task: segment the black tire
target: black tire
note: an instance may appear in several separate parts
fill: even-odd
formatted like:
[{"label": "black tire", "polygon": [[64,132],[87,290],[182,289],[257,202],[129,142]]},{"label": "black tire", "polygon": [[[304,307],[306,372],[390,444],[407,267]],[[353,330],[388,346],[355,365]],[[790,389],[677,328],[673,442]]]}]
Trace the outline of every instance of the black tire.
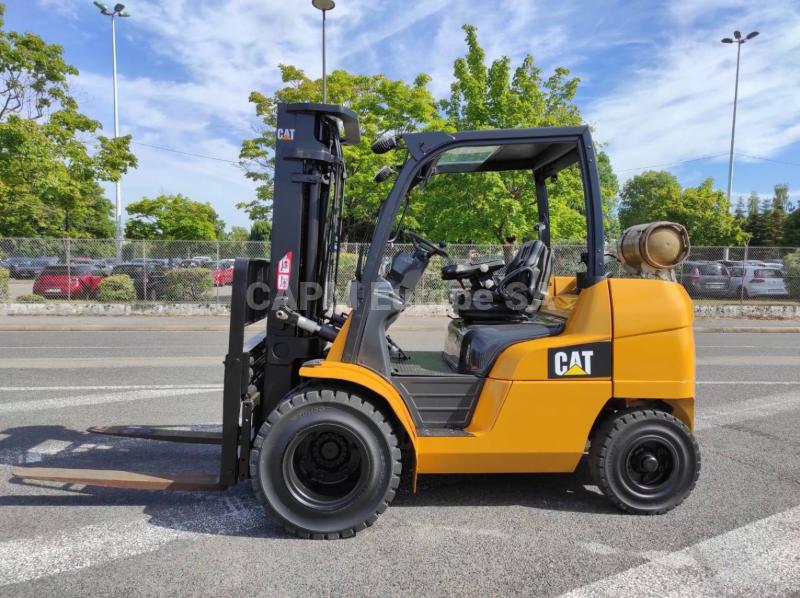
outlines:
[{"label": "black tire", "polygon": [[670,414],[659,410],[634,408],[617,412],[602,423],[593,434],[589,454],[589,466],[596,484],[614,505],[626,512],[644,515],[663,514],[681,504],[692,491],[699,476],[701,463],[699,448],[695,438],[687,426]]},{"label": "black tire", "polygon": [[350,537],[374,523],[394,498],[402,472],[401,453],[397,437],[383,413],[372,404],[353,394],[337,388],[302,386],[276,406],[260,429],[250,455],[250,473],[255,494],[266,510],[290,533],[304,538],[331,539]]}]

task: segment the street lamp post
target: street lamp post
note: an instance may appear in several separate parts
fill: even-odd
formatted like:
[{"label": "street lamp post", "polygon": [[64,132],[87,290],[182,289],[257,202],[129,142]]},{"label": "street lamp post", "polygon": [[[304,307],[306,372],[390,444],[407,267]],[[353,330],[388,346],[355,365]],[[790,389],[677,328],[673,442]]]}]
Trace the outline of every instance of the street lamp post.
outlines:
[{"label": "street lamp post", "polygon": [[734,102],[732,122],[730,150],[728,174],[727,195],[728,200],[730,203],[732,188],[732,175],[734,155],[735,132],[737,108],[741,48],[743,44],[759,35],[759,31],[753,31],[743,38],[740,31],[737,30],[733,32],[734,38],[723,38],[721,42],[727,44],[737,44],[737,55],[735,85]]},{"label": "street lamp post", "polygon": [[323,103],[327,103],[327,85],[326,62],[326,15],[327,11],[332,10],[335,6],[335,2],[332,0],[312,0],[312,5],[322,12],[322,69],[323,73],[322,82],[323,87],[322,89]]},{"label": "street lamp post", "polygon": [[[111,21],[112,47],[113,91],[114,136],[114,138],[119,138],[118,99],[117,71],[116,48],[115,21],[117,17],[125,18],[131,15],[125,11],[125,5],[117,3],[111,10],[106,4],[96,1],[94,3],[100,11],[102,15],[110,17]],[[117,258],[121,259],[122,223],[121,181],[118,179],[115,183],[115,234],[117,253]]]}]

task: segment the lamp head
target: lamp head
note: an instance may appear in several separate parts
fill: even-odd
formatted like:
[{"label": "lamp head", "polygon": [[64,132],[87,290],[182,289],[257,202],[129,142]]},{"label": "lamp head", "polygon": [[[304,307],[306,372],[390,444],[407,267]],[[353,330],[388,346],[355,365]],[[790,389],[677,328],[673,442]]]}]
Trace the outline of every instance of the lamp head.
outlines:
[{"label": "lamp head", "polygon": [[734,34],[734,38],[737,40],[741,39],[741,32],[737,30],[735,30],[733,36]]},{"label": "lamp head", "polygon": [[332,0],[312,0],[312,5],[319,10],[324,11],[332,10],[335,6],[335,2]]},{"label": "lamp head", "polygon": [[754,31],[750,33],[746,36],[747,41],[748,40],[750,40],[754,38],[759,35],[759,32],[758,31]]},{"label": "lamp head", "polygon": [[724,38],[720,41],[723,43],[730,44],[734,43],[734,40],[730,38]]}]

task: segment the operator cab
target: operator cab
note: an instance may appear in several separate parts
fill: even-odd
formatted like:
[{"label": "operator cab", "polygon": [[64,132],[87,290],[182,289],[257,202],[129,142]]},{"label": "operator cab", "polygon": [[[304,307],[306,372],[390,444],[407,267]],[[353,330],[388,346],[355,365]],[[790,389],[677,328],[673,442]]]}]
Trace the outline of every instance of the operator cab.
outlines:
[{"label": "operator cab", "polygon": [[[596,247],[602,247],[602,225],[599,196],[586,188],[600,183],[585,173],[595,170],[579,168],[583,161],[594,157],[587,127],[472,132],[451,134],[431,133],[405,135],[381,146],[395,147],[404,142],[409,155],[388,198],[383,202],[364,270],[352,291],[353,319],[344,357],[352,346],[354,360],[384,375],[400,389],[417,420],[418,430],[439,434],[444,427],[456,432],[468,425],[484,380],[488,377],[497,358],[507,348],[515,343],[561,334],[569,310],[550,309],[553,271],[547,186],[561,170],[577,165],[583,181],[589,241],[585,255],[586,271],[576,275],[577,284],[571,286],[574,293],[602,277],[602,251],[598,268]],[[538,238],[524,242],[508,259],[495,258],[454,262],[446,247],[407,230],[404,234],[411,247],[397,250],[388,265],[381,258],[402,232],[402,223],[414,189],[413,201],[425,201],[426,186],[437,176],[526,170],[529,177],[524,184],[538,212]],[[448,288],[454,316],[449,323],[446,340],[441,351],[406,352],[393,342],[387,331],[409,304],[413,293],[432,276],[425,271],[435,266],[440,276],[440,287]]]}]

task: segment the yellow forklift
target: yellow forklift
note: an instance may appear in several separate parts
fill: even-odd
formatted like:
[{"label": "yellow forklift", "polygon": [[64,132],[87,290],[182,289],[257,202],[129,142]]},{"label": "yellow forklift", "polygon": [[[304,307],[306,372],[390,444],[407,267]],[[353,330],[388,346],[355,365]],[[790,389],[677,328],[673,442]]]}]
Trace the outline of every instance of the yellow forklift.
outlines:
[{"label": "yellow forklift", "polygon": [[[15,477],[113,487],[182,490],[225,488],[248,478],[267,511],[293,535],[328,539],[351,536],[373,523],[392,501],[404,471],[415,487],[418,474],[573,472],[588,451],[588,465],[600,490],[619,508],[633,514],[660,514],[678,506],[694,488],[701,465],[694,436],[695,360],[691,301],[682,287],[670,279],[670,269],[686,257],[689,245],[683,227],[664,222],[625,231],[619,254],[626,269],[637,276],[615,277],[607,274],[600,190],[595,150],[588,127],[387,134],[372,145],[375,152],[403,152],[402,167],[382,169],[377,179],[397,178],[381,205],[368,251],[359,255],[356,276],[350,285],[350,311],[337,314],[334,297],[338,277],[345,171],[341,145],[359,141],[358,118],[345,107],[323,104],[281,104],[278,108],[271,260],[236,259],[226,360],[221,432],[182,432],[154,427],[104,427],[90,430],[102,434],[221,445],[219,476],[17,467]],[[539,222],[537,239],[522,244],[510,260],[445,263],[440,277],[453,285],[451,319],[440,351],[404,351],[388,335],[434,257],[450,262],[446,246],[401,228],[410,201],[425,201],[424,186],[435,177],[498,171],[524,171],[533,178]],[[586,221],[586,249],[572,276],[553,276],[547,184],[569,167],[581,173]],[[403,233],[414,248],[396,251],[388,265],[384,259],[386,247]],[[264,320],[264,329],[248,338],[246,327]]]}]

